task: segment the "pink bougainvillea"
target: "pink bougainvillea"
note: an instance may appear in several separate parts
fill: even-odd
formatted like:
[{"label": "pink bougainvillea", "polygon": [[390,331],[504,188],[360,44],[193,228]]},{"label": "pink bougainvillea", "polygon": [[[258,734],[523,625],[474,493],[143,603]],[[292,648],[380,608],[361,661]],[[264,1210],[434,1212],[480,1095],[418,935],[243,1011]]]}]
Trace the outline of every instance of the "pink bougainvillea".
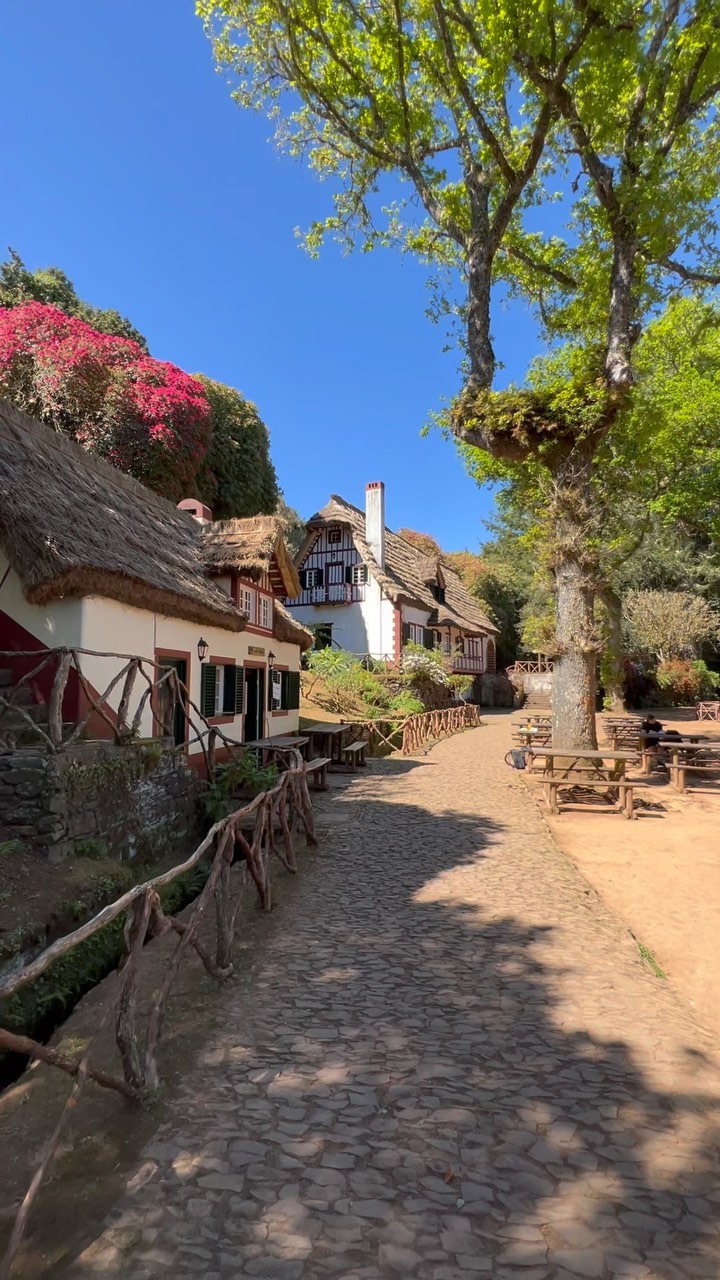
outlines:
[{"label": "pink bougainvillea", "polygon": [[211,410],[202,383],[172,364],[153,359],[131,340],[100,333],[85,322],[47,305],[33,302],[10,309],[0,308],[0,393],[28,412],[70,435],[91,452],[101,456],[173,501],[195,493],[211,437]]}]

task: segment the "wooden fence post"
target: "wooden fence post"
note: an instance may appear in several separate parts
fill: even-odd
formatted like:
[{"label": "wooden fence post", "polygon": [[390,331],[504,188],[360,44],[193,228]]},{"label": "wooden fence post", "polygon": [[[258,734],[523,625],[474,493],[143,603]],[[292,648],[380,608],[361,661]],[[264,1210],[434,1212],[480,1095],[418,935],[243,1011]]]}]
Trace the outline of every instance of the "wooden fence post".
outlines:
[{"label": "wooden fence post", "polygon": [[63,713],[63,701],[72,662],[72,653],[68,650],[61,650],[59,653],[58,664],[50,696],[48,708],[48,731],[50,739],[54,747],[59,747],[62,743]]},{"label": "wooden fence post", "polygon": [[117,713],[117,725],[115,737],[118,743],[127,738],[132,734],[127,722],[127,716],[133,687],[138,673],[139,659],[135,658],[131,662],[126,677]]}]

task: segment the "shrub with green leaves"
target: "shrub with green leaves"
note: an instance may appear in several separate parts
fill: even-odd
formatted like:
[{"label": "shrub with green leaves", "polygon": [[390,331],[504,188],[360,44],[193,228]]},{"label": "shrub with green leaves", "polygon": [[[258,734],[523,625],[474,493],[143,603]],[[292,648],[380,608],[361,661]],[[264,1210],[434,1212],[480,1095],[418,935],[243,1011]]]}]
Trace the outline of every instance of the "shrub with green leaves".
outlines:
[{"label": "shrub with green leaves", "polygon": [[262,792],[271,790],[277,782],[279,771],[275,764],[264,766],[258,765],[256,755],[251,751],[246,751],[228,763],[217,767],[214,781],[208,787],[201,799],[203,809],[210,822],[219,821],[238,806],[237,801],[238,794],[251,798]]},{"label": "shrub with green leaves", "polygon": [[658,685],[669,702],[674,705],[690,704],[702,700],[710,700],[714,698],[720,685],[720,676],[709,670],[706,664],[700,660],[669,659],[659,664],[656,676]]}]

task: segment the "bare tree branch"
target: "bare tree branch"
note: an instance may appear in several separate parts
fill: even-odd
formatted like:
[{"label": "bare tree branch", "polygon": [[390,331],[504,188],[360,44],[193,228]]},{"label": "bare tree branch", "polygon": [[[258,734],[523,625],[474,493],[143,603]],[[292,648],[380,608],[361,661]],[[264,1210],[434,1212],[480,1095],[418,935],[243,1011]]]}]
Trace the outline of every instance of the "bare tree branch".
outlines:
[{"label": "bare tree branch", "polygon": [[720,285],[720,273],[705,272],[686,267],[681,263],[669,258],[665,258],[655,260],[659,266],[678,275],[682,279],[689,282],[694,282],[705,283],[712,285]]},{"label": "bare tree branch", "polygon": [[566,289],[579,289],[579,284],[578,280],[562,269],[535,258],[525,251],[513,246],[504,246],[504,251],[509,256],[516,258],[532,269],[546,275]]}]

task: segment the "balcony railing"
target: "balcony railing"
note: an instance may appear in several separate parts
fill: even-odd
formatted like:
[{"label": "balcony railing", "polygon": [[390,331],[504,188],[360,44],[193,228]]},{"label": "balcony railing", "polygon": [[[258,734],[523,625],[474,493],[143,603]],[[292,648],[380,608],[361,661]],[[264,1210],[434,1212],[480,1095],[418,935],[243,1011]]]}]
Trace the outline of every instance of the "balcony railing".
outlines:
[{"label": "balcony railing", "polygon": [[484,670],[482,656],[479,654],[456,654],[453,659],[453,671],[460,673],[480,673]]},{"label": "balcony railing", "polygon": [[365,601],[366,584],[354,584],[340,583],[316,586],[303,590],[298,598],[286,602],[290,606],[337,604],[346,604]]}]

